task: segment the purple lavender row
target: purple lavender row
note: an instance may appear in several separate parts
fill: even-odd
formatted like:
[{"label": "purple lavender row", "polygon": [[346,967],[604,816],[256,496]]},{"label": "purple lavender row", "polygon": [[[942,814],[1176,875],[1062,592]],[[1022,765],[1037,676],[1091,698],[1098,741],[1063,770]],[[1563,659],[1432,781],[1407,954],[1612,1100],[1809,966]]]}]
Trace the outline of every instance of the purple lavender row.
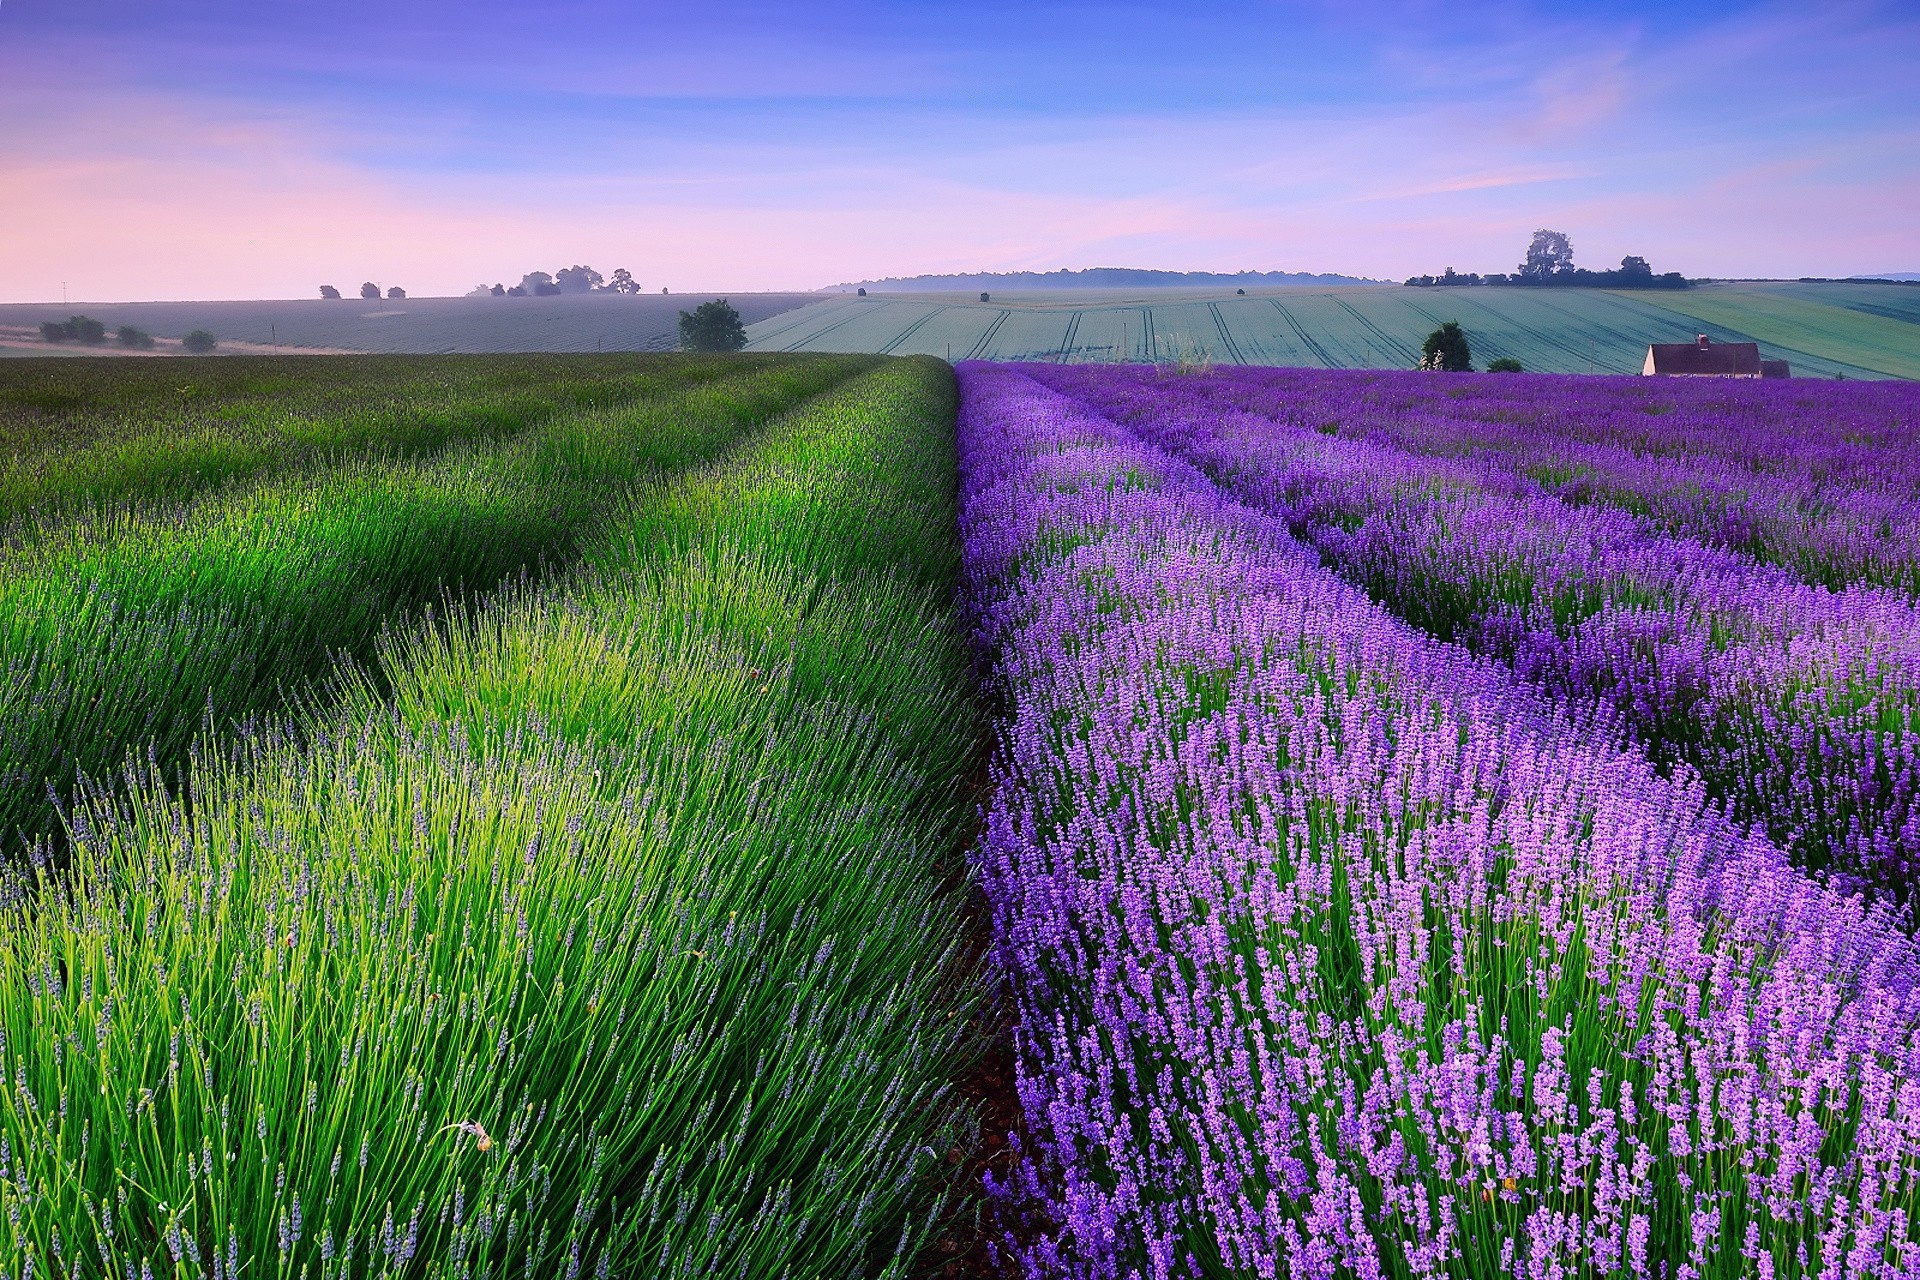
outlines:
[{"label": "purple lavender row", "polygon": [[1859,581],[1920,594],[1920,387],[1910,383],[1726,384],[1539,376],[1517,379],[1434,380],[1368,373],[1222,369],[1207,385],[1214,402],[1292,425],[1336,431],[1430,456],[1462,458],[1482,469],[1495,488],[1519,484],[1577,506],[1596,503],[1630,510],[1673,532],[1785,567],[1805,582],[1838,588]]},{"label": "purple lavender row", "polygon": [[1596,745],[1499,667],[1417,632],[1323,570],[1278,521],[1227,500],[1201,473],[1007,367],[963,365],[960,440],[966,597],[983,671],[1005,706],[994,802],[976,855],[1017,1017],[1018,1086],[1032,1141],[993,1190],[1008,1213],[1027,1216],[1004,1247],[1034,1277],[1585,1275],[1896,1277],[1920,1268],[1920,1010],[1913,945],[1883,915],[1807,880],[1774,847],[1721,821],[1697,785],[1660,779],[1639,756]]},{"label": "purple lavender row", "polygon": [[1862,587],[1836,592],[1800,583],[1784,570],[1654,528],[1628,511],[1570,507],[1543,495],[1490,489],[1473,467],[1221,407],[1212,393],[1215,379],[1116,369],[1106,378],[1042,367],[1035,374],[1188,458],[1244,499],[1281,518],[1337,571],[1399,614],[1437,635],[1499,658],[1570,706],[1601,709],[1663,766],[1684,762],[1745,820],[1760,823],[1806,867],[1906,903],[1914,900],[1920,857],[1920,606],[1902,592]]}]

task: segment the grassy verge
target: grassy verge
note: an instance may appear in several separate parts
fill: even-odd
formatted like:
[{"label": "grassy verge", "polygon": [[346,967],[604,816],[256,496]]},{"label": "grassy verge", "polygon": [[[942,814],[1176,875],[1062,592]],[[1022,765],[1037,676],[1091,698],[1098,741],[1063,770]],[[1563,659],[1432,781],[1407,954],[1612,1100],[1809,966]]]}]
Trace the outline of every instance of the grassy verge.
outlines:
[{"label": "grassy verge", "polygon": [[739,373],[739,360],[679,356],[523,357],[237,357],[173,362],[46,359],[0,363],[0,526],[30,537],[40,525],[101,504],[175,502],[219,485],[367,454],[390,460],[429,454],[458,443],[502,439],[580,410],[610,409]]},{"label": "grassy verge", "polygon": [[0,835],[31,840],[57,830],[57,803],[78,776],[116,769],[129,751],[142,750],[162,765],[178,761],[204,725],[269,710],[342,657],[367,657],[384,627],[451,590],[481,588],[542,562],[572,559],[574,537],[631,481],[709,457],[758,422],[874,363],[871,357],[748,365],[736,376],[609,411],[570,415],[512,442],[409,464],[368,463],[293,477],[197,507],[175,522],[125,516],[76,523],[12,559],[0,584]]},{"label": "grassy verge", "polygon": [[195,767],[184,798],[148,782],[120,805],[87,805],[71,875],[44,881],[35,905],[0,915],[0,1023],[9,1047],[33,1044],[0,1108],[11,1173],[0,1185],[7,1250],[46,1271],[297,1276],[499,1275],[830,1276],[901,1274],[933,1218],[940,1128],[963,1122],[949,1093],[973,989],[954,939],[960,776],[975,733],[950,603],[955,572],[952,375],[930,360],[894,362],[791,414],[734,462],[648,485],[592,546],[585,571],[563,589],[513,588],[487,606],[387,645],[381,676],[357,684],[291,744],[261,737]]}]

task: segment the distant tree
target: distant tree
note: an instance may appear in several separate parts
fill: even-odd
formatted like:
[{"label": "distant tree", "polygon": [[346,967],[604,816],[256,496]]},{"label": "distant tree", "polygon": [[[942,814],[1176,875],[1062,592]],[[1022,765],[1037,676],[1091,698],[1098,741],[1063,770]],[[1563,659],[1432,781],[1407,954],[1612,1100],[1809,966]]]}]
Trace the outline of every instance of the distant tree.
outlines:
[{"label": "distant tree", "polygon": [[387,290],[386,297],[390,300],[405,300],[407,296],[405,290],[398,286],[394,286]]},{"label": "distant tree", "polygon": [[1429,371],[1472,372],[1470,344],[1466,334],[1457,321],[1450,320],[1431,332],[1423,342],[1420,369]]},{"label": "distant tree", "polygon": [[62,343],[73,340],[73,334],[65,322],[49,321],[42,321],[39,326],[43,341],[50,343]]},{"label": "distant tree", "polygon": [[641,288],[626,268],[616,268],[605,287],[605,291],[623,295],[636,295],[641,292]]},{"label": "distant tree", "polygon": [[501,283],[496,282],[491,288],[490,293],[492,297],[502,297],[507,296],[507,291]]},{"label": "distant tree", "polygon": [[1535,232],[1524,261],[1517,270],[1523,283],[1549,283],[1557,276],[1573,271],[1573,253],[1569,239],[1565,233],[1546,229],[1540,229]]},{"label": "distant tree", "polygon": [[1237,295],[1244,296],[1246,291],[1243,287],[1236,290]]},{"label": "distant tree", "polygon": [[491,296],[491,289],[483,283],[477,285],[463,296],[471,298],[483,298]]},{"label": "distant tree", "polygon": [[133,349],[151,349],[155,344],[155,340],[151,335],[131,325],[123,325],[116,331],[116,340],[121,347]]},{"label": "distant tree", "polygon": [[868,296],[868,290],[864,287],[859,287],[857,290],[857,296],[862,297]]},{"label": "distant tree", "polygon": [[107,333],[105,325],[100,321],[81,315],[70,316],[64,325],[67,336],[72,340],[89,345],[98,345],[106,341]]},{"label": "distant tree", "polygon": [[1626,280],[1652,282],[1653,276],[1650,265],[1644,257],[1630,255],[1622,258],[1618,274]]},{"label": "distant tree", "polygon": [[505,290],[505,296],[514,297],[524,297],[529,296],[528,290],[522,285],[517,285],[509,287]]},{"label": "distant tree", "polygon": [[701,303],[693,312],[681,311],[679,315],[679,330],[682,349],[703,352],[739,351],[746,344],[746,337],[740,314],[724,298]]},{"label": "distant tree", "polygon": [[990,294],[984,291],[979,294],[979,301],[982,303],[986,303],[990,301]]},{"label": "distant tree", "polygon": [[217,340],[213,334],[203,329],[197,329],[188,333],[182,340],[182,347],[190,353],[203,354],[213,351],[217,344]]},{"label": "distant tree", "polygon": [[363,283],[359,290],[361,298],[369,300],[378,300],[382,294],[376,283],[369,281]]},{"label": "distant tree", "polygon": [[571,294],[591,292],[603,284],[605,280],[600,273],[592,268],[576,264],[555,273],[553,279],[558,292]]},{"label": "distant tree", "polygon": [[332,285],[329,284],[320,286],[320,295],[323,300],[340,300],[342,295],[339,289]]},{"label": "distant tree", "polygon": [[1516,357],[1504,356],[1492,360],[1487,366],[1487,371],[1491,373],[1520,373],[1525,371],[1522,364]]},{"label": "distant tree", "polygon": [[542,271],[533,271],[524,276],[520,286],[526,295],[537,296],[548,296],[557,295],[560,291],[552,276]]},{"label": "distant tree", "polygon": [[664,297],[669,294],[669,289],[664,286],[661,289],[661,293]]}]

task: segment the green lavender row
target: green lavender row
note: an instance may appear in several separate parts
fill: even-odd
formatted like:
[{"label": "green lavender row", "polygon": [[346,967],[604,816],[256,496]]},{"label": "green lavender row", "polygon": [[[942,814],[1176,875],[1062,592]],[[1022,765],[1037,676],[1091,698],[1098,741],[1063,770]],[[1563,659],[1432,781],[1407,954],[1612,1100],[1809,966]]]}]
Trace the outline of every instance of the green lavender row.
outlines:
[{"label": "green lavender row", "polygon": [[45,1276],[880,1276],[905,1274],[940,1203],[935,1152],[966,1119],[949,1095],[975,990],[954,927],[964,804],[956,787],[975,732],[950,602],[955,569],[952,374],[932,361],[895,361],[794,412],[732,463],[645,485],[566,587],[520,588],[385,646],[381,668],[287,742],[265,733],[196,762],[184,796],[135,778],[127,800],[85,806],[71,872],[44,878],[33,906],[0,913],[0,1153],[0,1250]]},{"label": "green lavender row", "polygon": [[719,357],[625,356],[598,357],[230,357],[180,361],[16,360],[0,363],[0,526],[30,539],[40,525],[92,506],[177,501],[216,486],[364,454],[393,458],[422,456],[456,443],[501,439],[582,408],[607,409],[736,373],[739,365]]},{"label": "green lavender row", "polygon": [[365,657],[390,622],[433,605],[443,593],[485,588],[518,572],[574,557],[574,535],[636,478],[710,457],[752,425],[874,363],[871,357],[744,365],[738,375],[608,411],[581,411],[505,443],[409,463],[369,462],[294,476],[201,504],[170,521],[123,514],[74,523],[7,561],[0,579],[0,832],[12,850],[58,829],[57,798],[70,794],[76,776],[114,771],[131,750],[174,764],[205,726],[275,708],[342,657]]}]

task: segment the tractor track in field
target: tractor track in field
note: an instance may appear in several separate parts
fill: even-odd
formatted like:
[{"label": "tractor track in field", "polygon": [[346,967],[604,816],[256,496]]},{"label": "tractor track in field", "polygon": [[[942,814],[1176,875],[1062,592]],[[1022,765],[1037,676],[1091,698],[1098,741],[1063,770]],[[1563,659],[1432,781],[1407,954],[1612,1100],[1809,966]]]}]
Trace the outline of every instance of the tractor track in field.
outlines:
[{"label": "tractor track in field", "polygon": [[894,338],[879,349],[879,354],[890,355],[899,347],[945,309],[936,307],[929,310],[911,324]]},{"label": "tractor track in field", "polygon": [[1210,302],[1207,304],[1226,350],[1236,364],[1244,366],[1249,363],[1232,336],[1218,304]]},{"label": "tractor track in field", "polygon": [[1076,310],[1071,317],[1060,347],[1056,363],[1067,363],[1074,349],[1078,331],[1083,312]]},{"label": "tractor track in field", "polygon": [[1009,310],[1002,309],[994,320],[962,359],[970,360],[983,358],[983,352],[989,349],[1000,328],[1013,313]]},{"label": "tractor track in field", "polygon": [[1141,308],[1140,313],[1142,320],[1142,352],[1150,362],[1157,362],[1159,358],[1152,308]]},{"label": "tractor track in field", "polygon": [[1360,312],[1344,299],[1334,298],[1339,306],[1345,310],[1369,333],[1382,345],[1383,353],[1390,356],[1397,352],[1403,360],[1417,362],[1418,354],[1410,346],[1392,337],[1374,321]]},{"label": "tractor track in field", "polygon": [[[771,331],[757,341],[771,342],[797,329],[803,328],[812,323],[817,317],[804,315]],[[810,308],[800,308],[798,312],[805,312]]]},{"label": "tractor track in field", "polygon": [[1323,367],[1330,368],[1338,367],[1316,340],[1311,337],[1287,308],[1276,299],[1272,299],[1271,304],[1286,321],[1305,349],[1312,353],[1321,363]]},{"label": "tractor track in field", "polygon": [[785,353],[796,352],[805,344],[819,339],[850,323],[859,316],[859,307],[849,309],[849,314],[781,349]]}]

